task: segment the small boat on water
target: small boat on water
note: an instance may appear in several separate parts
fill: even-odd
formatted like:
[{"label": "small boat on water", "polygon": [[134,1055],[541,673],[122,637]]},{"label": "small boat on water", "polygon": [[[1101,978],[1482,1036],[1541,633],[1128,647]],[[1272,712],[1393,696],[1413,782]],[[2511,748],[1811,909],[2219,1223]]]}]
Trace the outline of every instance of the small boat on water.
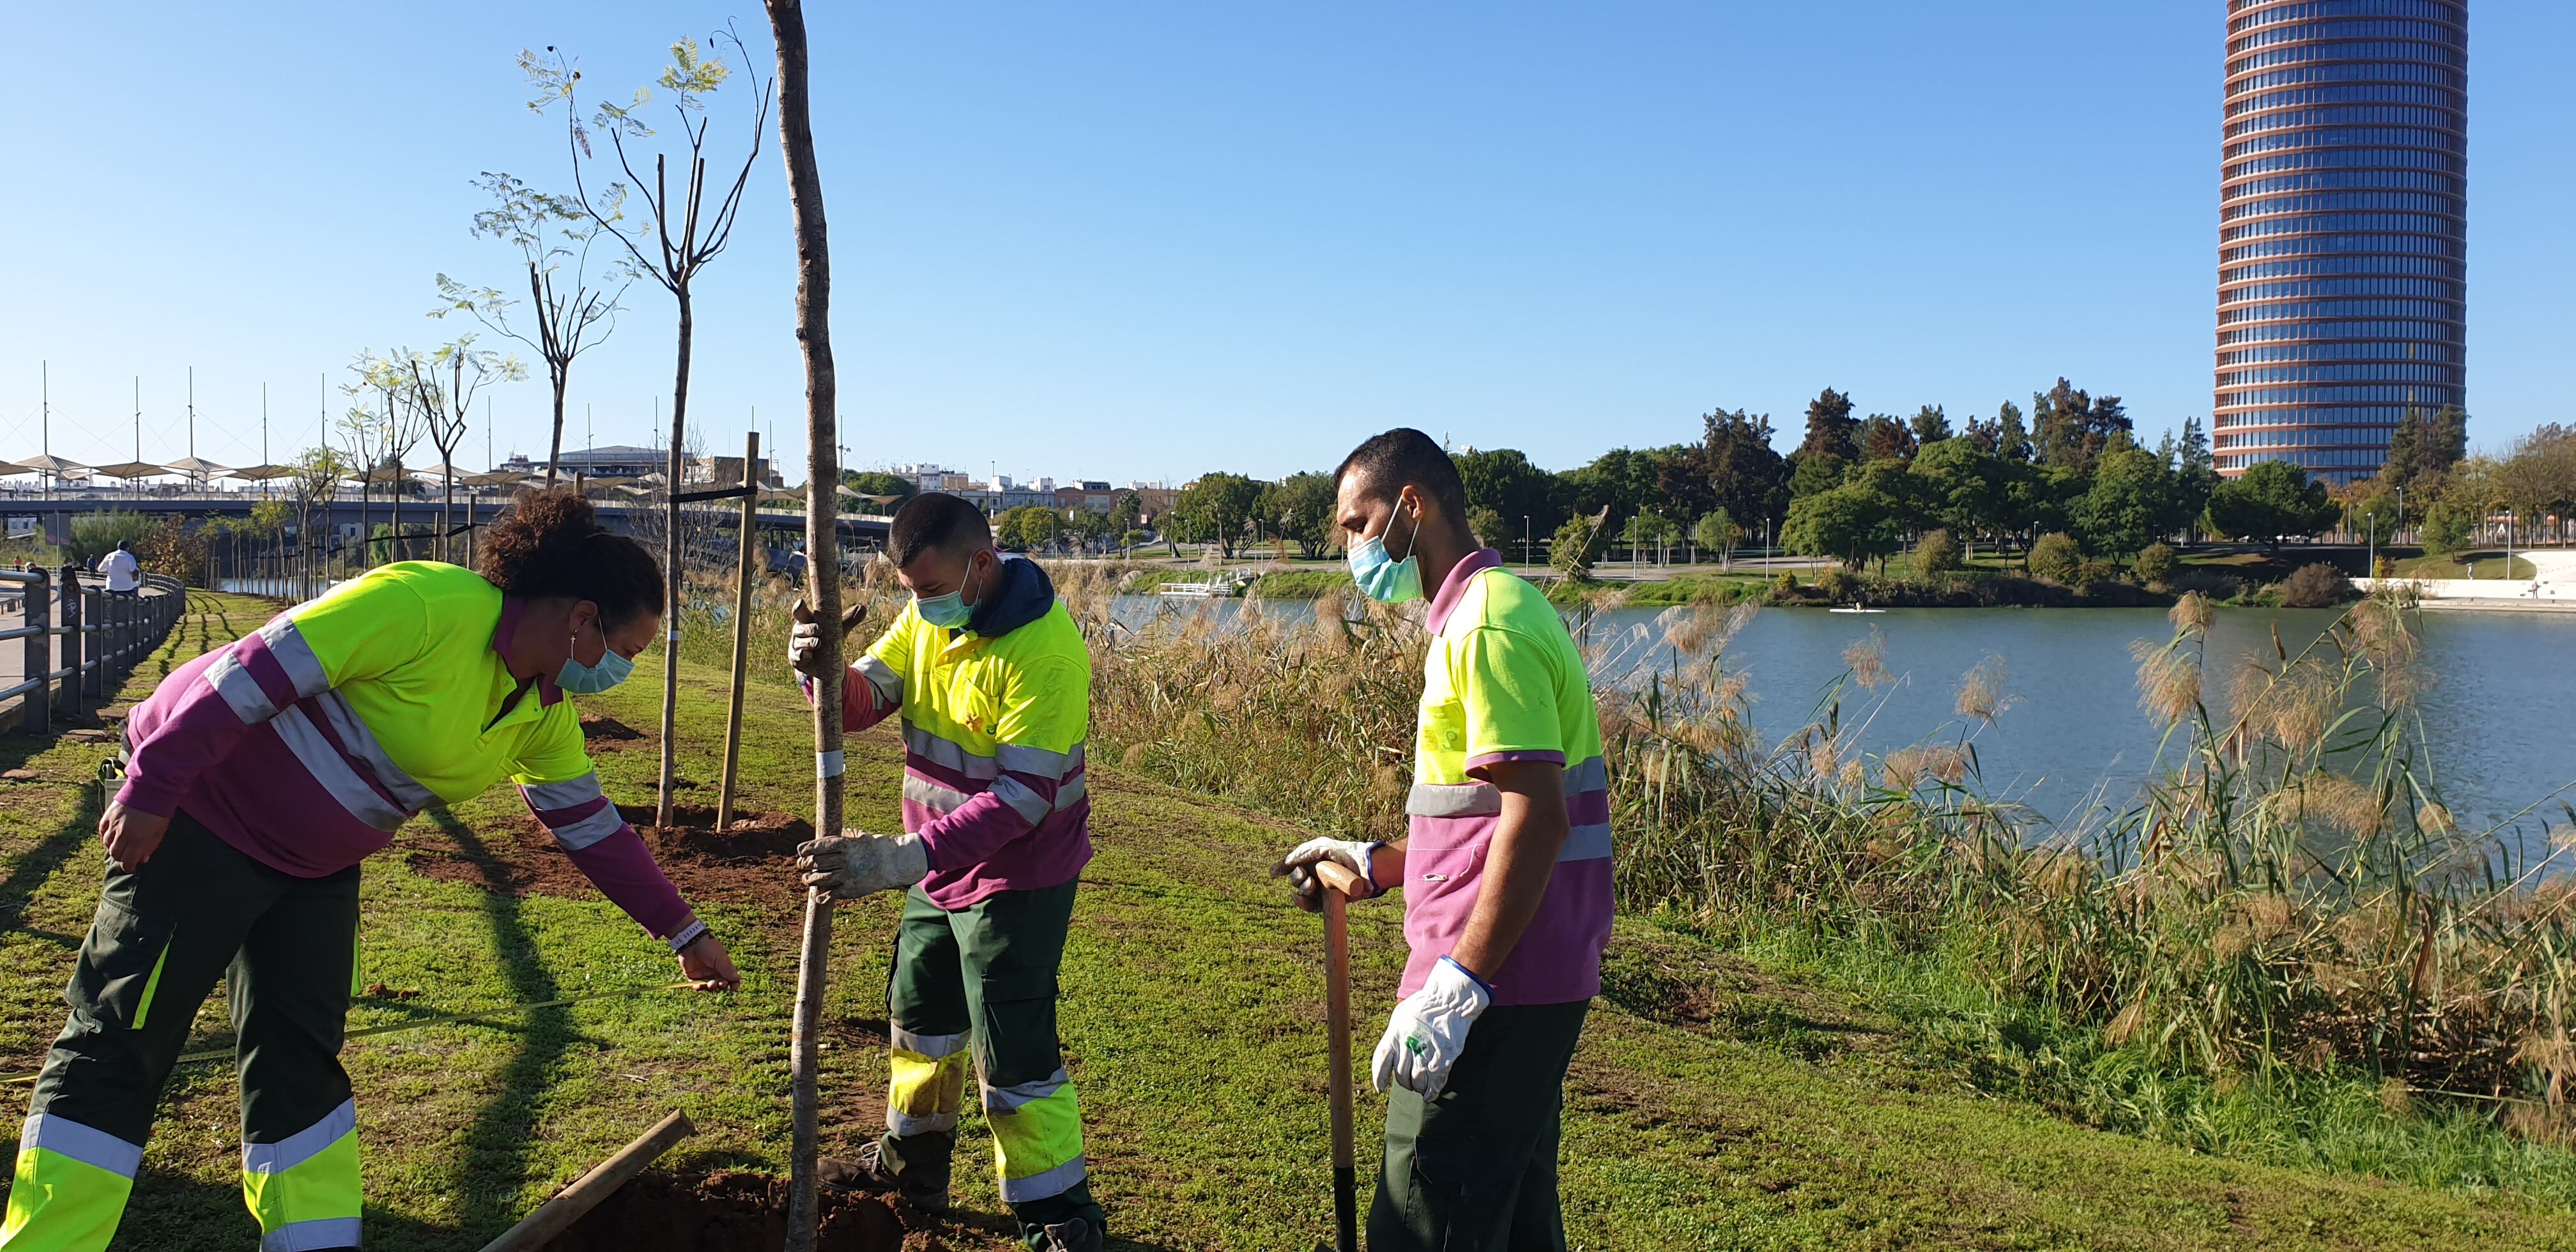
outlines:
[{"label": "small boat on water", "polygon": [[1184,598],[1215,598],[1240,596],[1243,584],[1229,577],[1204,581],[1165,582],[1159,585],[1157,593],[1161,597]]},{"label": "small boat on water", "polygon": [[1883,609],[1871,608],[1857,603],[1850,606],[1837,606],[1829,608],[1828,612],[1842,614],[1881,614],[1887,611]]}]

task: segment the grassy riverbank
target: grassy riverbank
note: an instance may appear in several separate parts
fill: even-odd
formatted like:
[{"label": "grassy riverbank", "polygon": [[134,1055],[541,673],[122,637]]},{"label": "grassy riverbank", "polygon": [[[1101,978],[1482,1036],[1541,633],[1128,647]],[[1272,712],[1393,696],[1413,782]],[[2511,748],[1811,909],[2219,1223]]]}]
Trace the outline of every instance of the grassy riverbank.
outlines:
[{"label": "grassy riverbank", "polygon": [[[1848,818],[1732,823],[1769,843],[1715,841],[1721,811],[1689,796],[1679,757],[1659,772],[1628,716],[1614,708],[1627,894],[1643,901],[1684,880],[1665,858],[1707,840],[1706,884],[1626,913],[1569,1087],[1565,1179],[1569,1226],[1585,1248],[2571,1247],[2567,1156],[2356,1077],[2297,1079],[2321,1095],[2305,1106],[2262,1094],[2311,1071],[2283,1068],[2272,1085],[2148,1059],[2137,1041],[2112,1049],[2085,1012],[2042,1013],[2023,982],[1998,983],[1973,944],[1932,942],[1912,921],[1928,868],[1851,841],[1887,828],[1862,804]],[[1385,830],[1403,789],[1400,754],[1419,656],[1403,622],[1383,613],[1346,635],[1262,636],[1275,654],[1179,621],[1102,663],[1092,772],[1097,843],[1067,955],[1062,1033],[1084,1096],[1096,1185],[1133,1248],[1307,1247],[1329,1230],[1319,929],[1262,872],[1279,850],[1315,829]],[[733,945],[748,982],[730,997],[660,992],[352,1042],[373,1248],[473,1249],[675,1105],[701,1128],[663,1163],[674,1170],[782,1170],[787,1140],[785,1046],[798,910],[782,851],[800,832],[777,821],[737,838],[678,831],[661,845],[676,878]],[[416,821],[366,871],[364,980],[383,985],[352,1014],[355,1026],[666,981],[668,956],[573,879],[506,790]],[[2,738],[0,764],[35,776],[0,783],[0,943],[17,968],[0,1043],[10,1066],[32,1065],[61,1016],[57,993],[96,898],[94,745]],[[183,1069],[149,1150],[123,1242],[160,1249],[239,1248],[255,1238],[235,1192],[234,1085],[222,1065]],[[842,909],[825,1060],[826,1146],[850,1149],[878,1124],[887,901]],[[807,805],[811,738],[771,637],[756,648],[743,776],[749,810],[794,812]],[[649,656],[631,683],[584,707],[616,720],[594,744],[614,796],[647,798],[660,665]],[[683,799],[712,804],[724,673],[689,650],[682,669]],[[1398,904],[1355,912],[1356,1000],[1370,1031],[1389,1005],[1399,962]],[[929,1230],[922,1246],[1000,1248],[980,1123],[970,1118],[958,1198],[970,1216]],[[880,829],[895,824],[899,749],[883,728],[851,744],[851,820]],[[193,652],[257,627],[267,606],[201,595],[202,612],[127,686],[128,699]],[[218,1003],[198,1023],[204,1042],[227,1034]],[[2088,1104],[2094,1089],[2125,1092],[2126,1105]],[[1363,1097],[1363,1136],[1383,1105]]]}]

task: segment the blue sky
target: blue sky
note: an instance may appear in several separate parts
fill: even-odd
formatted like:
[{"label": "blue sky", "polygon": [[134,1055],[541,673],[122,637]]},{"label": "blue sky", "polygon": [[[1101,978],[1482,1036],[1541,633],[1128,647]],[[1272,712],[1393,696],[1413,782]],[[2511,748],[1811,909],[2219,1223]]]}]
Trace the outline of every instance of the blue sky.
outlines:
[{"label": "blue sky", "polygon": [[[925,460],[1019,476],[1178,479],[1219,467],[1266,476],[1329,465],[1359,437],[1401,423],[1567,468],[1610,446],[1685,441],[1711,406],[1769,411],[1793,442],[1804,402],[1830,383],[1867,411],[1985,413],[2056,379],[2123,395],[2148,436],[2209,407],[2224,5],[2217,0],[2112,5],[2012,0],[1964,6],[1857,0],[1834,4],[816,4],[816,126],[833,234],[843,430],[851,464]],[[513,55],[552,42],[578,57],[590,86],[626,89],[656,72],[668,41],[737,20],[768,75],[767,25],[757,5],[458,3],[423,21],[398,5],[37,6],[18,15],[22,107],[2,213],[14,242],[0,314],[0,459],[37,449],[39,361],[50,362],[54,451],[93,462],[132,455],[134,376],[141,375],[145,459],[183,454],[186,369],[195,366],[199,454],[230,463],[257,459],[260,384],[269,384],[272,456],[313,442],[323,383],[362,347],[429,346],[460,326],[427,320],[436,272],[500,283],[510,255],[468,235],[478,170],[568,182],[560,128],[527,112]],[[2479,0],[2472,24],[2471,438],[2488,447],[2565,413],[2549,367],[2571,357],[2576,120],[2562,91],[2576,10],[2561,0]],[[692,410],[717,448],[736,447],[755,413],[801,465],[802,395],[783,176],[767,132],[740,231],[700,283]],[[655,396],[668,405],[673,312],[661,290],[639,285],[616,337],[576,366],[571,445],[590,406],[598,442],[646,443]],[[543,452],[546,390],[535,381],[495,392],[496,449]],[[740,153],[743,98],[716,98],[721,150]]]}]

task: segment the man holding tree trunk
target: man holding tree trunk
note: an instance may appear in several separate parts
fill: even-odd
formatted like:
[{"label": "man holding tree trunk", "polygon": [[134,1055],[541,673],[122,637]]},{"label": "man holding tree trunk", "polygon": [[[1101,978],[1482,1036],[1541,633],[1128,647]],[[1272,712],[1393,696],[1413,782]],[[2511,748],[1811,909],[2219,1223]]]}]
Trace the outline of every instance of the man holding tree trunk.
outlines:
[{"label": "man holding tree trunk", "polygon": [[[1056,981],[1080,871],[1091,857],[1084,767],[1091,665],[1079,630],[1036,563],[999,553],[984,515],[962,498],[932,492],[907,502],[891,521],[886,554],[914,599],[841,680],[845,728],[854,731],[899,714],[905,743],[904,835],[824,835],[798,849],[805,882],[845,901],[889,890],[907,891],[889,984],[890,1074],[887,1133],[849,1161],[822,1161],[817,1176],[836,1188],[894,1192],[928,1212],[947,1208],[951,1155],[971,1063],[996,1148],[1001,1191],[1035,1252],[1098,1252],[1106,1219],[1087,1189],[1078,1100],[1057,1048]],[[802,619],[791,637],[790,658],[808,685],[836,676],[814,673],[823,624]],[[842,630],[856,626],[863,604],[845,613]]]}]

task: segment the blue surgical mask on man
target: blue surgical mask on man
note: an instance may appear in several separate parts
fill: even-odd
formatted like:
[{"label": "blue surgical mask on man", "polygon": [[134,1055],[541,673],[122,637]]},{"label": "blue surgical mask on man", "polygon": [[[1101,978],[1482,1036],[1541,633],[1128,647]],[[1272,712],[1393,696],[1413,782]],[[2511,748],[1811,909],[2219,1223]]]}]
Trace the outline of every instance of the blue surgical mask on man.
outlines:
[{"label": "blue surgical mask on man", "polygon": [[[915,598],[915,610],[922,620],[931,625],[947,629],[957,629],[965,626],[972,617],[973,607],[965,602],[962,589],[937,596]],[[968,583],[972,584],[976,577],[970,557]]]},{"label": "blue surgical mask on man", "polygon": [[1417,507],[1408,541],[1409,554],[1400,561],[1392,558],[1383,541],[1383,535],[1367,538],[1352,546],[1348,553],[1348,563],[1358,588],[1370,599],[1385,603],[1402,603],[1422,598],[1423,593],[1417,551],[1420,516]]},{"label": "blue surgical mask on man", "polygon": [[574,650],[557,676],[557,685],[565,691],[576,694],[593,695],[602,693],[625,681],[633,672],[634,662],[609,647],[602,627],[603,656],[597,664],[585,664],[578,659],[578,629],[573,636]]}]

